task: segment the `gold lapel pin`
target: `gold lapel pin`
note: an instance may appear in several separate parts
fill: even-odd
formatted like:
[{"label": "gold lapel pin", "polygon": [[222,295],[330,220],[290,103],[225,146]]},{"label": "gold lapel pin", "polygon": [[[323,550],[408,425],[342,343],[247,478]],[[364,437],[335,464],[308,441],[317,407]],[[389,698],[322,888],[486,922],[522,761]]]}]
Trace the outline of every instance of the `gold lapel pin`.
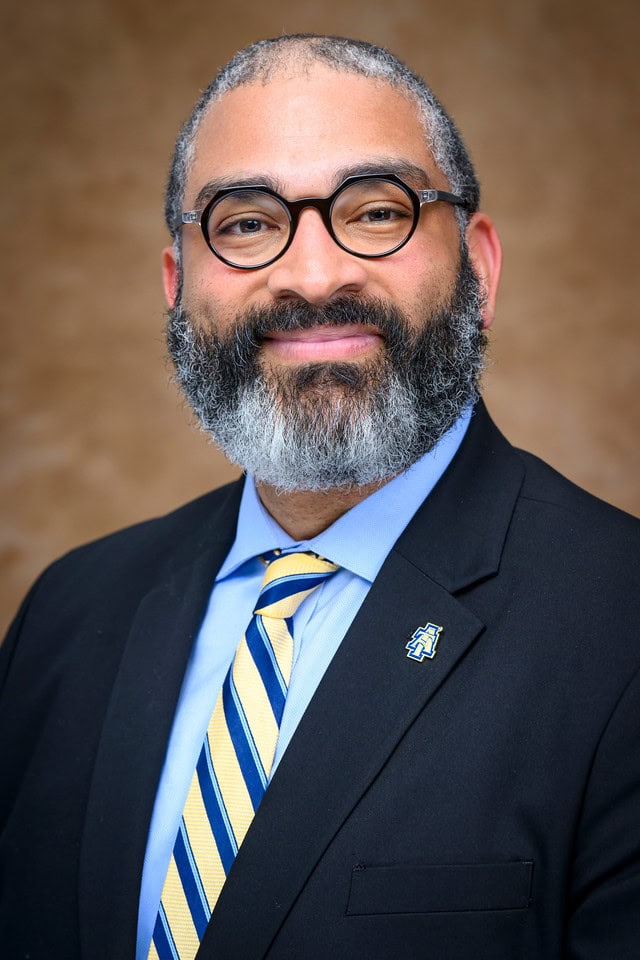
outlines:
[{"label": "gold lapel pin", "polygon": [[416,629],[406,645],[407,653],[408,658],[421,662],[426,658],[432,659],[435,657],[438,640],[441,632],[443,628],[433,623],[429,622],[423,626]]}]

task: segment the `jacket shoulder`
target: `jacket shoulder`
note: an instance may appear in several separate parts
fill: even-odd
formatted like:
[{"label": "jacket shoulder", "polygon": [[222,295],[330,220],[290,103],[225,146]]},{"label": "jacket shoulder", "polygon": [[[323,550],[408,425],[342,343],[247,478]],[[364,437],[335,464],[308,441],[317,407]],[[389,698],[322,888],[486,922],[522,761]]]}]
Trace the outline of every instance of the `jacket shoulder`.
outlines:
[{"label": "jacket shoulder", "polygon": [[574,529],[579,529],[583,536],[590,532],[599,537],[605,536],[617,538],[621,535],[635,541],[640,547],[640,519],[595,496],[579,486],[532,453],[514,448],[525,468],[525,474],[520,497],[542,516],[546,514]]},{"label": "jacket shoulder", "polygon": [[147,555],[159,557],[166,554],[167,560],[185,549],[196,552],[210,544],[212,540],[225,540],[235,533],[235,526],[242,488],[242,481],[235,481],[194,499],[164,515],[139,522],[74,548],[54,562],[48,569],[75,564],[101,562],[112,556],[133,558],[140,554],[140,561]]},{"label": "jacket shoulder", "polygon": [[16,616],[3,645],[4,657],[25,623],[38,623],[38,630],[69,629],[90,610],[101,609],[114,617],[133,611],[142,595],[156,584],[170,581],[176,572],[191,566],[204,554],[211,556],[211,569],[215,570],[217,559],[225,556],[234,538],[243,482],[236,481],[202,496],[163,516],[137,523],[73,549],[47,567],[32,586]]}]

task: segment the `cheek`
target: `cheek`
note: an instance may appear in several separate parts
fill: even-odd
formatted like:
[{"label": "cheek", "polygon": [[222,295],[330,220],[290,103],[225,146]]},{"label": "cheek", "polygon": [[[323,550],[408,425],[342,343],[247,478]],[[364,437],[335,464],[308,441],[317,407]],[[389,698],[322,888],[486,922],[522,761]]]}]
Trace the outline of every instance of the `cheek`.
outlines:
[{"label": "cheek", "polygon": [[391,300],[410,315],[423,315],[425,307],[446,302],[451,296],[455,288],[458,266],[456,261],[433,256],[433,249],[427,249],[423,246],[407,252],[405,256],[399,256],[397,262],[388,261],[388,270],[379,270],[376,281],[384,297]]},{"label": "cheek", "polygon": [[205,310],[208,304],[213,304],[216,310],[221,309],[235,314],[260,301],[266,301],[265,271],[242,271],[229,267],[210,253],[205,261],[200,257],[185,263],[183,293],[186,307],[192,305]]}]

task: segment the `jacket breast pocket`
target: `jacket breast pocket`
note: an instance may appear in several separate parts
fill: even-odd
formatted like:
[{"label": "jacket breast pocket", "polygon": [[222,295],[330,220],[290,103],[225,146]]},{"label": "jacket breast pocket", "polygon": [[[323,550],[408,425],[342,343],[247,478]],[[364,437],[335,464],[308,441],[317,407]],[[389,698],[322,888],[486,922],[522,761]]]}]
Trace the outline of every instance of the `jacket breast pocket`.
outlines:
[{"label": "jacket breast pocket", "polygon": [[357,916],[391,914],[416,914],[473,911],[524,910],[531,905],[533,861],[506,861],[501,863],[479,864],[434,864],[358,865],[353,870],[347,910],[347,916]]}]

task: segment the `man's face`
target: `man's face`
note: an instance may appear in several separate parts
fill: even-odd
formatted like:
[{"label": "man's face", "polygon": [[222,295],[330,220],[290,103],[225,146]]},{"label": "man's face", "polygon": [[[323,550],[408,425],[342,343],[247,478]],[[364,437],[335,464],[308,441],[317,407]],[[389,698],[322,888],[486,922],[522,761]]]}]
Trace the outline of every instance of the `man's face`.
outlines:
[{"label": "man's face", "polygon": [[[362,260],[336,246],[315,209],[303,210],[293,242],[281,259],[261,269],[241,270],[228,266],[210,252],[198,227],[184,226],[182,288],[171,249],[165,251],[165,288],[170,307],[169,343],[181,383],[202,422],[228,455],[263,482],[286,489],[321,489],[379,481],[407,467],[436,442],[473,397],[482,358],[481,290],[462,245],[452,206],[436,203],[425,211],[410,242],[388,258]],[[346,176],[374,170],[401,174],[412,188],[449,188],[432,161],[415,106],[387,84],[315,66],[305,73],[278,75],[268,83],[237,88],[211,107],[200,125],[185,193],[184,209],[201,208],[218,188],[242,182],[269,184],[288,200],[330,194]]]},{"label": "man's face", "polygon": [[[185,190],[185,209],[194,208],[199,193],[211,181],[222,177],[230,184],[247,178],[256,183],[275,180],[286,199],[328,195],[351,169],[360,171],[369,164],[409,162],[424,173],[424,179],[408,184],[416,188],[434,186],[446,189],[448,185],[432,162],[415,106],[389,85],[315,65],[308,74],[277,77],[265,85],[257,84],[234,89],[211,107],[197,134],[194,159]],[[451,294],[458,264],[459,236],[453,208],[437,203],[424,212],[412,241],[388,259],[364,260],[342,251],[329,236],[317,212],[309,208],[302,213],[293,245],[279,261],[256,271],[240,271],[224,264],[209,252],[198,227],[183,227],[184,305],[201,324],[214,323],[221,334],[240,311],[298,298],[317,305],[346,294],[390,300],[412,318],[424,313],[424,304]],[[365,357],[382,347],[374,330],[351,331],[349,338],[325,340],[266,340],[262,346],[263,363],[272,365]]]}]

